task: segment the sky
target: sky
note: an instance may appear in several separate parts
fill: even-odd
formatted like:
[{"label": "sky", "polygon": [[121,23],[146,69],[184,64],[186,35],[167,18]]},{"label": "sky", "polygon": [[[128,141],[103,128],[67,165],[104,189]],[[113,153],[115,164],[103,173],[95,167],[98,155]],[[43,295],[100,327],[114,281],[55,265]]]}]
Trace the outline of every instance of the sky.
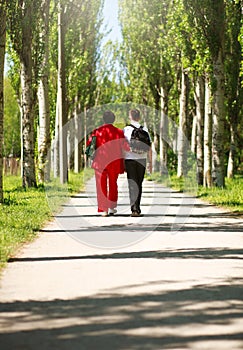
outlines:
[{"label": "sky", "polygon": [[121,34],[120,29],[118,23],[118,0],[105,0],[104,7],[104,23],[107,24],[107,30],[111,30],[111,31],[105,40],[113,40],[111,41],[121,40]]},{"label": "sky", "polygon": [[[103,12],[104,16],[104,22],[107,26],[107,31],[111,29],[111,31],[106,37],[104,40],[104,43],[108,41],[108,40],[117,41],[115,40],[121,41],[121,32],[118,23],[118,0],[105,0],[104,4],[104,8]],[[8,70],[7,61],[5,64],[5,71],[7,71]]]}]

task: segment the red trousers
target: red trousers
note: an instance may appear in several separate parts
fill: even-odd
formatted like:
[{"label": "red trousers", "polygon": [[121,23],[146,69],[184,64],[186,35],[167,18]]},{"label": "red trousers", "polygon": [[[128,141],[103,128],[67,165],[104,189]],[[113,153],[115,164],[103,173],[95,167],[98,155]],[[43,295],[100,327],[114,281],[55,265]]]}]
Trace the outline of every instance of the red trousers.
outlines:
[{"label": "red trousers", "polygon": [[117,184],[118,174],[113,171],[110,171],[106,169],[101,172],[95,169],[96,185],[97,196],[98,208],[98,212],[108,211],[108,208],[113,209],[117,206],[118,194],[118,188]]}]

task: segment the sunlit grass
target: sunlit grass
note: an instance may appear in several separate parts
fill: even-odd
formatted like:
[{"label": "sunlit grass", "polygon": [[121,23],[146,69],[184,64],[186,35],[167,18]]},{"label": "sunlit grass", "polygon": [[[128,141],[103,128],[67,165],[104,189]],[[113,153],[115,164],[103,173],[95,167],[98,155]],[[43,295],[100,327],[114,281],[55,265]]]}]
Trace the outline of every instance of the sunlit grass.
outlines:
[{"label": "sunlit grass", "polygon": [[[45,223],[53,217],[53,212],[57,212],[69,197],[71,195],[84,190],[86,181],[93,175],[93,171],[89,170],[78,174],[70,173],[68,184],[63,186],[60,185],[58,180],[54,180],[45,186],[34,189],[28,189],[26,190],[21,187],[21,177],[11,176],[4,177],[4,204],[0,206],[0,266],[4,264],[11,256],[15,254],[17,249],[24,243],[32,240]],[[197,187],[197,197],[215,205],[221,206],[227,208],[232,212],[243,213],[243,177],[239,176],[234,179],[226,179],[226,188],[209,188]],[[150,175],[150,179],[164,184],[178,191],[183,191],[185,186],[183,179],[178,179],[175,175],[168,177],[163,177],[158,173]]]},{"label": "sunlit grass", "polygon": [[[85,189],[85,182],[92,174],[92,172],[87,171],[84,176],[83,171],[79,174],[70,173],[68,184],[62,187],[57,180],[55,180],[45,186],[40,186],[39,188],[27,189],[26,190],[21,187],[21,178],[16,176],[8,176],[4,177],[4,204],[0,206],[0,266],[4,264],[16,251],[21,244],[33,239],[46,222],[52,218],[53,212],[58,211],[63,203],[67,200],[69,195],[76,193]],[[54,206],[50,205],[50,194],[52,197]]]},{"label": "sunlit grass", "polygon": [[[229,209],[230,211],[242,213],[243,211],[243,177],[239,175],[233,179],[226,179],[226,183],[225,188],[211,187],[213,188],[205,188],[202,186],[197,186],[197,197],[210,203],[219,206]],[[188,189],[185,187],[185,183],[182,178],[178,178],[176,175],[168,176],[162,176],[158,173],[151,174],[151,179],[157,182],[181,192]]]},{"label": "sunlit grass", "polygon": [[226,184],[225,188],[219,188],[215,187],[211,188],[204,188],[200,186],[198,193],[198,197],[206,200],[211,203],[215,205],[222,206],[231,210],[235,212],[243,212],[243,176],[239,176],[234,179],[226,179]]}]

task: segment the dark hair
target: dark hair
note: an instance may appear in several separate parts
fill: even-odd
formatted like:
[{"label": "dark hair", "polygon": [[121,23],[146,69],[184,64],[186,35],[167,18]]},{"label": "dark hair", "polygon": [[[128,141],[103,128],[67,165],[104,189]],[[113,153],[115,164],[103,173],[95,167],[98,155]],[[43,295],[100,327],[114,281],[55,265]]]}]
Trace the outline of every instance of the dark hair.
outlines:
[{"label": "dark hair", "polygon": [[140,118],[140,111],[138,109],[134,109],[129,111],[130,115],[134,121],[138,121]]},{"label": "dark hair", "polygon": [[115,120],[115,116],[113,112],[109,110],[107,112],[106,110],[103,114],[103,118],[104,122],[108,124],[112,124]]}]

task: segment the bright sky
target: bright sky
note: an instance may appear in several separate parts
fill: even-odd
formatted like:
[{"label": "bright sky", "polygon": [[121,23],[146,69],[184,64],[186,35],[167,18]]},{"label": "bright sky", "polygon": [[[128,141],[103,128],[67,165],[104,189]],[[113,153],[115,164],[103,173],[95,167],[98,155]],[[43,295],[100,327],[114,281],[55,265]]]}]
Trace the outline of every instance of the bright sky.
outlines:
[{"label": "bright sky", "polygon": [[[121,32],[118,23],[118,0],[105,0],[104,7],[104,24],[107,24],[107,30],[108,32],[111,28],[111,31],[104,40],[105,42],[109,40],[115,41],[117,40],[121,41]],[[6,62],[5,65],[5,71],[7,71],[8,67]]]},{"label": "bright sky", "polygon": [[118,0],[105,0],[104,7],[104,23],[107,24],[107,30],[108,30],[112,29],[110,33],[107,37],[106,40],[113,40],[113,41],[117,40],[121,40],[121,34],[120,29],[118,23]]}]

